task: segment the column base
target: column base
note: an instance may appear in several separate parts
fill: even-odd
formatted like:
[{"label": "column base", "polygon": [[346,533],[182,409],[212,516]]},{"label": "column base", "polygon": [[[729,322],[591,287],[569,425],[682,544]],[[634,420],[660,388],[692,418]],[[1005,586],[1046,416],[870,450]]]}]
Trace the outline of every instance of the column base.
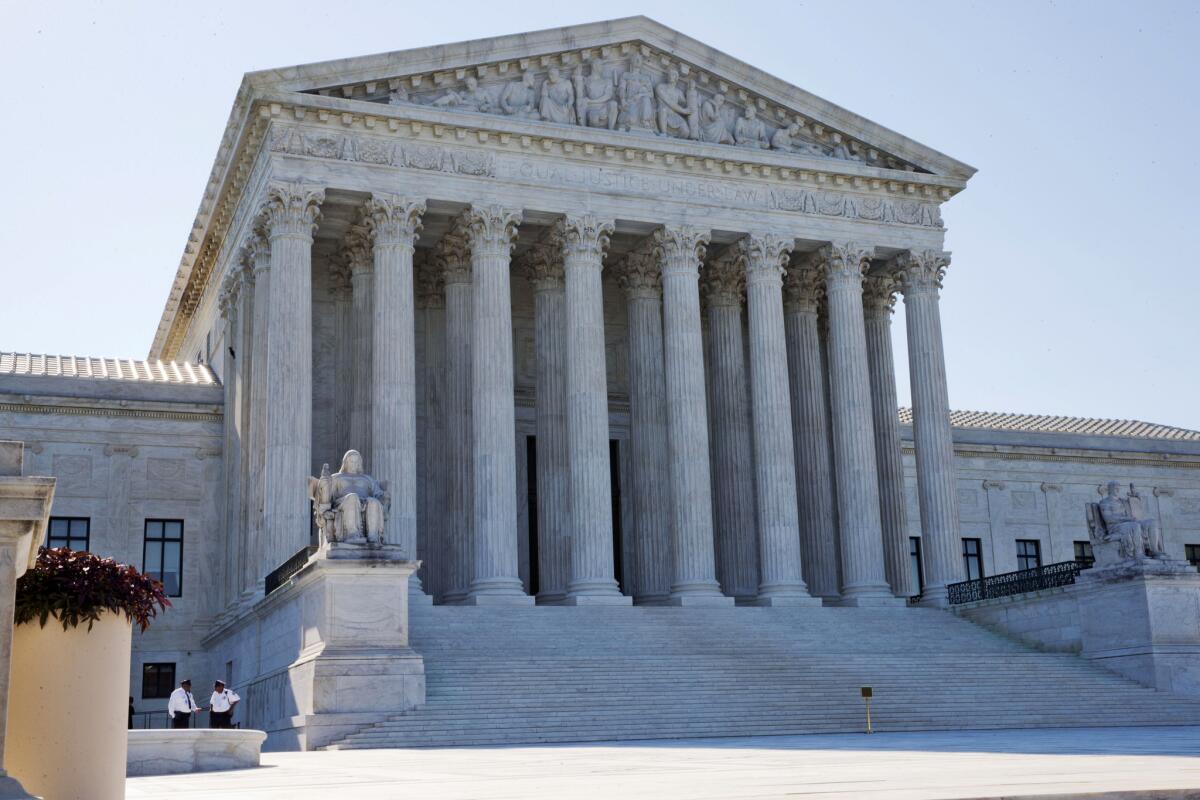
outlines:
[{"label": "column base", "polygon": [[562,604],[568,606],[632,606],[634,600],[630,597],[618,594],[577,594],[567,596]]},{"label": "column base", "polygon": [[655,595],[635,596],[633,600],[635,605],[644,606],[665,606],[670,605],[670,594],[663,594],[661,595]]},{"label": "column base", "polygon": [[468,593],[460,590],[461,591],[448,592],[443,595],[441,600],[441,604],[446,605],[463,605],[467,603]]},{"label": "column base", "polygon": [[922,595],[919,605],[922,607],[927,607],[945,609],[949,608],[948,591],[944,586],[925,590]]},{"label": "column base", "polygon": [[461,605],[476,606],[498,606],[521,607],[534,607],[536,598],[522,594],[480,594],[467,597]]},{"label": "column base", "polygon": [[433,602],[433,598],[425,593],[421,582],[415,572],[409,577],[409,601],[410,605],[432,606]]},{"label": "column base", "polygon": [[0,770],[0,800],[40,800],[36,796],[32,795],[23,788],[19,781]]},{"label": "column base", "polygon": [[837,594],[832,595],[821,595],[820,598],[824,606],[838,606],[841,600],[841,596]]},{"label": "column base", "polygon": [[688,593],[684,594],[672,595],[666,605],[675,606],[734,607],[736,599],[719,594]]},{"label": "column base", "polygon": [[557,606],[566,605],[567,593],[560,591],[555,592],[539,592],[536,598],[536,605]]},{"label": "column base", "polygon": [[756,598],[754,605],[761,607],[821,607],[823,603],[822,599],[799,593],[791,594],[774,594],[762,595]]}]

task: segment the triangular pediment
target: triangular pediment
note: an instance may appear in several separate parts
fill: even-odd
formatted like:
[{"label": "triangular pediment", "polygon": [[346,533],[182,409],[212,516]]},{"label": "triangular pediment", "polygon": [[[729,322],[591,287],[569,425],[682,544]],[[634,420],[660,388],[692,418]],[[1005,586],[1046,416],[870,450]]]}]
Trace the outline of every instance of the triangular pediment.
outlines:
[{"label": "triangular pediment", "polygon": [[642,134],[704,144],[855,163],[882,169],[932,174],[965,181],[975,169],[802,90],[645,17],[630,18],[253,73],[246,78],[258,90],[298,92],[400,107],[424,107],[457,115],[484,115],[549,126],[568,126]]}]

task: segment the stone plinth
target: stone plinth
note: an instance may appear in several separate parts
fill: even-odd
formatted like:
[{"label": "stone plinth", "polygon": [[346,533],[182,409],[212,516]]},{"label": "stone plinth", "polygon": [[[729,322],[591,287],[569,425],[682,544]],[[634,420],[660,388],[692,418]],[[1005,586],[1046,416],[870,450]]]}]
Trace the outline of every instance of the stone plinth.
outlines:
[{"label": "stone plinth", "polygon": [[127,764],[127,777],[189,773],[259,767],[261,747],[267,735],[264,731],[235,729],[168,729],[164,730],[129,730],[128,735]]},{"label": "stone plinth", "polygon": [[1200,696],[1200,573],[1186,561],[1163,561],[1147,560],[1088,570],[1079,575],[1076,587],[1083,650],[1082,655],[1148,686],[1182,695]]},{"label": "stone plinth", "polygon": [[[288,699],[269,722],[267,749],[314,749],[343,733],[347,724],[353,727],[425,704],[425,681],[422,657],[409,648],[409,580],[420,562],[403,559],[402,548],[394,545],[366,546],[327,542],[285,587],[265,598],[255,610],[265,630],[278,630],[298,646],[297,656],[287,667],[282,690]],[[242,694],[252,702],[253,688]]]}]

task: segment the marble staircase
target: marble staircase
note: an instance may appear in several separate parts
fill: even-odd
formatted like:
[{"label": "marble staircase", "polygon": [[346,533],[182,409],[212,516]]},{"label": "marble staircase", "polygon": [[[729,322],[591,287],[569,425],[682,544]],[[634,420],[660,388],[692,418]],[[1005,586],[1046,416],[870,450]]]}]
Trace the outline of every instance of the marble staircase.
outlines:
[{"label": "marble staircase", "polygon": [[425,658],[428,702],[423,708],[365,727],[324,749],[504,744],[844,732],[862,731],[865,721],[860,686],[873,686],[872,719],[877,731],[1083,726],[1194,724],[1200,721],[1200,703],[1148,689],[1072,655],[1038,652],[945,612],[914,608],[757,608],[551,607],[521,608],[413,607],[411,643]]}]

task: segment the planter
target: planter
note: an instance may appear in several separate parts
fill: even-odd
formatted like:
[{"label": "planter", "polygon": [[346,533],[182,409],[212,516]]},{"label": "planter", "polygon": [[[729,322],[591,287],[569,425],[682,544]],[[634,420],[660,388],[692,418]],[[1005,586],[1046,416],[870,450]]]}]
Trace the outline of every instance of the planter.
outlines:
[{"label": "planter", "polygon": [[86,624],[64,631],[61,623],[51,618],[44,628],[35,621],[14,627],[8,718],[6,768],[30,793],[55,800],[121,800],[124,796],[127,746],[127,704],[131,654],[131,624],[125,615],[105,610],[89,632]]}]

